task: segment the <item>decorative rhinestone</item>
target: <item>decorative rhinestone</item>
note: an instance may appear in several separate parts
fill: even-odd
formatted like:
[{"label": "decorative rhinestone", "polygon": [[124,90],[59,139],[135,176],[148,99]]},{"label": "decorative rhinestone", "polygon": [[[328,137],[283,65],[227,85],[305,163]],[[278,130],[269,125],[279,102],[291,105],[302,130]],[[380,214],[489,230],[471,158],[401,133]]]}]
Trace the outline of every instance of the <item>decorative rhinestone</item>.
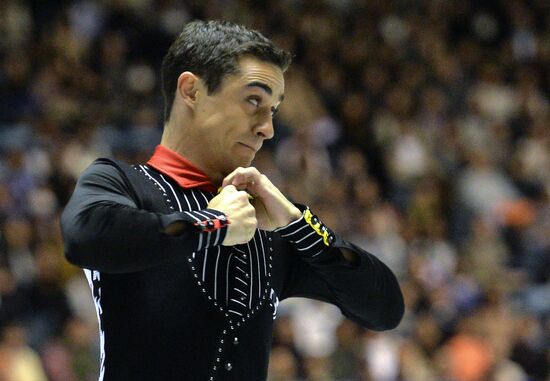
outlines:
[{"label": "decorative rhinestone", "polygon": [[227,371],[231,371],[232,369],[232,365],[231,363],[227,363],[225,364],[225,368]]},{"label": "decorative rhinestone", "polygon": [[233,342],[234,345],[238,345],[239,343],[239,341],[237,337],[234,337]]}]

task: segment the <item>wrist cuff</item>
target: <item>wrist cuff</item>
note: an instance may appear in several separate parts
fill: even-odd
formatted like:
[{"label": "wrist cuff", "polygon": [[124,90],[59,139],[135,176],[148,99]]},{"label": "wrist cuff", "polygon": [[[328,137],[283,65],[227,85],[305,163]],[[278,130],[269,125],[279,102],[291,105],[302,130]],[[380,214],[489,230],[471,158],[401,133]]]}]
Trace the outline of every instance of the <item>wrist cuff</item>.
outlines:
[{"label": "wrist cuff", "polygon": [[199,211],[187,211],[170,214],[161,218],[161,226],[164,230],[168,225],[177,221],[183,221],[187,223],[190,230],[196,237],[196,247],[195,251],[199,251],[222,243],[227,232],[227,226],[231,223],[224,213],[214,209],[207,208]]},{"label": "wrist cuff", "polygon": [[297,205],[303,212],[300,218],[281,228],[275,229],[275,232],[279,233],[281,237],[291,242],[296,249],[302,254],[309,257],[314,257],[322,253],[324,249],[332,245],[335,239],[334,233],[323,224],[318,217],[313,214],[308,207],[300,208],[300,205]]}]

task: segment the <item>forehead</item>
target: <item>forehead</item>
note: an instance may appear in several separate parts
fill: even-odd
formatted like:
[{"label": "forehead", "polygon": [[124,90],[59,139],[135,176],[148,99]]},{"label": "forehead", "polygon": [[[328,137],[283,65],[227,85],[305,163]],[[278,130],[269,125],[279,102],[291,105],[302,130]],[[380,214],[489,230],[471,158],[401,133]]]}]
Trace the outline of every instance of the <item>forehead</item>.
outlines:
[{"label": "forehead", "polygon": [[255,82],[263,83],[271,88],[274,96],[278,97],[284,93],[284,79],[283,70],[274,64],[257,59],[257,58],[246,56],[239,59],[239,72],[236,74],[227,78],[227,82],[240,87],[245,87],[249,84]]}]

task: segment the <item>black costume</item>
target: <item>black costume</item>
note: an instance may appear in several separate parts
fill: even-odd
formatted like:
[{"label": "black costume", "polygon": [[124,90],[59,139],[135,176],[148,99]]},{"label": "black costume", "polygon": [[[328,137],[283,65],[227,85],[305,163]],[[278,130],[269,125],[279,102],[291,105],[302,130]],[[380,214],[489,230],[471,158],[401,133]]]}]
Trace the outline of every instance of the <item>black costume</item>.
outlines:
[{"label": "black costume", "polygon": [[[73,195],[62,215],[62,229],[67,257],[71,262],[84,268],[92,290],[100,322],[101,354],[100,381],[177,380],[195,381],[210,380],[260,381],[266,379],[273,325],[279,300],[297,295],[330,302],[338,306],[345,316],[365,327],[376,330],[390,329],[398,324],[403,314],[403,299],[397,282],[391,271],[374,256],[341,239],[301,206],[302,212],[309,215],[308,222],[304,217],[275,232],[257,230],[253,239],[247,244],[230,247],[222,246],[226,231],[223,213],[206,207],[216,193],[197,189],[183,189],[171,178],[147,165],[130,166],[99,158],[81,175]],[[188,227],[178,236],[170,236],[162,231],[174,221],[185,221]],[[354,266],[344,259],[338,248],[345,248],[359,255],[359,263]]]}]

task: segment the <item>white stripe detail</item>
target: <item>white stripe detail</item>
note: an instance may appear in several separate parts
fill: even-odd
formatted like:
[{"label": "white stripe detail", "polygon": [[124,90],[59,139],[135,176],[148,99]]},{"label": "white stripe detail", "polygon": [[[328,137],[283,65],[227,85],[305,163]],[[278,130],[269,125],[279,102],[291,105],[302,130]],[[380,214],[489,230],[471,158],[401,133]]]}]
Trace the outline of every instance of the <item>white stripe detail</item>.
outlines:
[{"label": "white stripe detail", "polygon": [[229,285],[229,272],[230,262],[233,255],[233,253],[232,252],[229,256],[227,263],[226,276],[226,306],[228,303]]},{"label": "white stripe detail", "polygon": [[210,242],[211,234],[213,233],[209,232],[208,231],[207,238],[206,247],[210,247]]},{"label": "white stripe detail", "polygon": [[201,205],[198,201],[195,195],[195,193],[193,189],[191,189],[191,193],[197,205],[197,209],[199,210],[203,209]]},{"label": "white stripe detail", "polygon": [[219,245],[217,255],[215,266],[214,281],[214,299],[217,299],[217,278],[218,264],[220,256],[221,251]]},{"label": "white stripe detail", "polygon": [[203,265],[202,279],[203,283],[205,281],[205,277],[206,265],[208,253],[208,249],[209,248],[205,249]]},{"label": "white stripe detail", "polygon": [[221,233],[221,229],[217,229],[215,241],[214,239],[213,247],[214,246],[218,245],[219,240]]},{"label": "white stripe detail", "polygon": [[193,212],[199,215],[205,219],[206,220],[212,219],[208,216],[206,216],[202,213],[200,213],[204,211],[195,211]]},{"label": "white stripe detail", "polygon": [[200,251],[202,249],[203,233],[199,233],[199,240],[198,247],[197,251]]},{"label": "white stripe detail", "polygon": [[244,316],[242,314],[236,311],[232,310],[228,310],[228,312],[231,312],[240,316]]},{"label": "white stripe detail", "polygon": [[154,181],[163,191],[165,194],[166,192],[166,191],[164,187],[154,178],[151,175],[147,170],[147,167],[142,165],[140,167],[144,170],[150,179]]},{"label": "white stripe detail", "polygon": [[207,210],[203,209],[202,212],[210,214],[212,217],[216,218],[220,217],[219,216]]},{"label": "white stripe detail", "polygon": [[205,199],[206,204],[208,204],[209,200],[208,199],[204,193],[204,192],[199,190],[199,194]]},{"label": "white stripe detail", "polygon": [[[262,250],[262,254],[264,271],[264,275],[267,276],[266,259],[264,246],[264,242],[262,238],[261,231],[260,232],[259,236],[260,238],[260,245]],[[267,232],[264,231],[264,233],[267,239]]]},{"label": "white stripe detail", "polygon": [[305,228],[309,226],[310,225],[306,225],[302,226],[302,227],[298,229],[293,232],[286,234],[280,236],[282,237],[287,237],[296,233]]},{"label": "white stripe detail", "polygon": [[247,294],[243,291],[235,287],[234,286],[233,290],[237,291],[246,296]]},{"label": "white stripe detail", "polygon": [[260,273],[260,268],[259,253],[257,245],[255,235],[253,238],[256,255],[258,271],[257,276],[258,274],[258,297],[261,298],[261,293],[262,289]]},{"label": "white stripe detail", "polygon": [[234,266],[243,273],[246,274],[246,271],[242,269],[238,266]]},{"label": "white stripe detail", "polygon": [[235,277],[235,279],[239,280],[241,282],[246,285],[249,285],[247,283],[238,277]]},{"label": "white stripe detail", "polygon": [[308,237],[316,233],[317,232],[313,231],[302,238],[296,241],[294,241],[294,243],[298,243],[302,241]]},{"label": "white stripe detail", "polygon": [[324,248],[322,249],[317,253],[311,256],[311,258],[315,257],[322,253],[324,250]]},{"label": "white stripe detail", "polygon": [[[94,293],[93,279],[100,280],[100,272],[94,270],[93,272],[88,269],[83,269],[89,285],[94,303],[96,314],[98,321],[100,341],[100,372],[98,381],[103,381],[105,370],[105,360],[106,356],[105,349],[105,333],[102,329],[101,324],[101,316],[102,312],[101,301],[100,295],[96,300]],[[101,289],[99,286],[98,290],[98,294],[101,295]]]},{"label": "white stripe detail", "polygon": [[247,243],[248,253],[249,253],[250,267],[250,285],[249,302],[249,306],[250,310],[252,308],[251,303],[252,305],[253,286],[253,277],[252,256],[250,255],[251,251],[249,243]]},{"label": "white stripe detail", "polygon": [[199,222],[203,221],[201,220],[195,216],[191,213],[187,211],[184,211],[184,213],[188,215],[194,219],[198,222]]},{"label": "white stripe detail", "polygon": [[246,261],[245,261],[241,258],[237,256],[234,257],[244,264],[247,264]]},{"label": "white stripe detail", "polygon": [[180,213],[182,211],[182,207],[180,202],[176,194],[174,189],[171,184],[167,181],[166,180],[162,174],[160,174],[161,179],[169,186],[173,194],[175,199],[176,199]]},{"label": "white stripe detail", "polygon": [[188,210],[191,211],[192,209],[190,205],[189,201],[186,194],[184,192],[183,195],[188,207]]},{"label": "white stripe detail", "polygon": [[307,247],[305,248],[297,248],[297,250],[302,251],[304,251],[312,247],[317,244],[323,240],[322,236],[321,238]]},{"label": "white stripe detail", "polygon": [[243,303],[239,301],[234,299],[230,299],[230,300],[239,304],[245,307],[246,309],[246,305]]}]

